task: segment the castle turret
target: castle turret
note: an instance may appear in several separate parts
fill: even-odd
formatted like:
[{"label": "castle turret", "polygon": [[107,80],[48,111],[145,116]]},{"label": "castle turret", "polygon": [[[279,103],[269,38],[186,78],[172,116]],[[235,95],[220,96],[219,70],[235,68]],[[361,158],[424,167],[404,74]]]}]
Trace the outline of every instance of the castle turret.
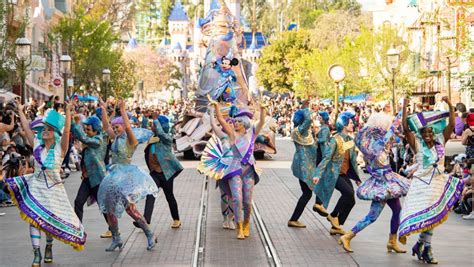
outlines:
[{"label": "castle turret", "polygon": [[187,44],[189,29],[190,22],[188,17],[185,12],[180,0],[177,0],[171,13],[168,20],[169,22],[169,30],[171,37],[171,44],[173,48],[178,42],[181,48],[186,48]]}]

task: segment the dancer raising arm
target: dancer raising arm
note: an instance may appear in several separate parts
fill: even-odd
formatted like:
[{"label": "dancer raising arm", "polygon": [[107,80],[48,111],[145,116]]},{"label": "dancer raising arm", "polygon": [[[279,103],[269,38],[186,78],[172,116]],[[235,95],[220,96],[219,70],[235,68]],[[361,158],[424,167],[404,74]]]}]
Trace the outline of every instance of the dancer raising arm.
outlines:
[{"label": "dancer raising arm", "polygon": [[229,179],[229,183],[231,190],[234,214],[237,225],[237,239],[244,239],[250,235],[250,220],[253,190],[259,179],[259,172],[255,167],[255,160],[253,156],[255,138],[263,128],[266,116],[266,105],[260,104],[260,117],[256,126],[252,126],[251,121],[253,114],[249,111],[245,109],[239,109],[232,107],[229,113],[231,120],[231,124],[226,121],[219,108],[217,102],[210,102],[215,106],[216,116],[224,131],[229,137],[229,142],[236,161],[234,164],[239,167]]},{"label": "dancer raising arm", "polygon": [[[454,110],[448,98],[442,97],[449,107],[449,112],[427,112],[419,113],[408,116],[407,111],[408,99],[403,100],[403,117],[402,122],[406,138],[415,155],[418,167],[413,176],[411,184],[402,209],[399,230],[399,238],[401,243],[405,244],[407,236],[416,233],[421,233],[417,242],[412,249],[412,254],[417,255],[418,259],[431,264],[439,263],[433,256],[431,246],[431,240],[433,233],[433,229],[446,220],[450,211],[460,196],[463,186],[463,181],[444,173],[445,145],[454,129],[455,115]],[[446,126],[446,117],[450,120]]]},{"label": "dancer raising arm", "polygon": [[7,178],[6,181],[10,189],[13,200],[20,210],[20,217],[30,224],[30,235],[34,252],[33,266],[41,266],[42,258],[40,248],[41,231],[45,233],[47,241],[44,260],[47,264],[53,261],[52,244],[54,238],[72,246],[76,250],[83,250],[86,239],[84,229],[79,219],[76,215],[70,203],[62,180],[60,176],[61,165],[64,155],[68,148],[71,123],[71,113],[74,109],[74,104],[68,103],[66,107],[66,118],[51,108],[42,120],[42,127],[37,127],[38,131],[36,138],[29,125],[23,110],[23,105],[18,103],[20,120],[29,143],[34,145],[34,156],[35,164],[34,173]]}]

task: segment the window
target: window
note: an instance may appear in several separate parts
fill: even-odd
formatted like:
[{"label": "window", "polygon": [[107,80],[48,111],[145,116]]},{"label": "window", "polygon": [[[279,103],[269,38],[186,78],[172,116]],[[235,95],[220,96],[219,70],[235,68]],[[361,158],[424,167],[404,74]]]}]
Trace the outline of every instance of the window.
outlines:
[{"label": "window", "polygon": [[67,13],[67,5],[66,0],[55,0],[54,3],[55,8],[60,11],[64,13]]}]

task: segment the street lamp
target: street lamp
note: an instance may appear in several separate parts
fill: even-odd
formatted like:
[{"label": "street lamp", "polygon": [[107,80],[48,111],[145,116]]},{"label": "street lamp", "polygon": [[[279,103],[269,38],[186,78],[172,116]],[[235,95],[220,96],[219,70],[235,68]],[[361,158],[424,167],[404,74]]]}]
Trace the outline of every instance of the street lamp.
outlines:
[{"label": "street lamp", "polygon": [[111,72],[110,69],[103,69],[102,74],[102,78],[105,84],[105,101],[107,101],[108,93],[108,85],[110,81]]},{"label": "street lamp", "polygon": [[393,45],[387,52],[387,66],[389,70],[389,71],[392,75],[392,111],[395,116],[397,111],[396,112],[395,92],[395,81],[396,69],[398,68],[400,59],[400,53]]},{"label": "street lamp", "polygon": [[21,87],[21,102],[22,104],[26,103],[26,70],[27,64],[24,62],[29,61],[31,62],[31,42],[28,38],[24,37],[19,37],[21,38],[16,39],[15,43],[16,47],[16,55],[17,57],[20,61],[20,65]]},{"label": "street lamp", "polygon": [[61,71],[63,75],[64,93],[64,103],[66,102],[67,96],[67,78],[69,73],[71,69],[71,62],[72,60],[70,56],[66,54],[67,55],[62,55],[60,58],[60,65]]},{"label": "street lamp", "polygon": [[329,77],[336,83],[335,98],[336,120],[337,119],[338,109],[339,99],[338,101],[339,93],[339,88],[340,84],[345,78],[345,73],[344,69],[341,65],[335,64],[334,64],[329,67],[328,72]]}]

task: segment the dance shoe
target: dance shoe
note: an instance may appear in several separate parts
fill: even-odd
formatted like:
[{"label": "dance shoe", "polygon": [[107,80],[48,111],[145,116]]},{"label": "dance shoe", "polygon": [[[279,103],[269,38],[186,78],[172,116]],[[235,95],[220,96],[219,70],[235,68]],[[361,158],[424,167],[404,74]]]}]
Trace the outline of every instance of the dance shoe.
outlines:
[{"label": "dance shoe", "polygon": [[340,225],[339,224],[338,217],[333,217],[330,215],[328,215],[327,218],[327,219],[331,224],[333,229],[334,228],[339,230],[342,229]]},{"label": "dance shoe", "polygon": [[423,245],[424,247],[423,243],[418,241],[412,248],[412,256],[417,256],[418,260],[423,260],[422,255]]},{"label": "dance shoe", "polygon": [[329,214],[326,209],[325,209],[323,205],[316,203],[315,203],[313,207],[313,211],[317,212],[320,216],[327,217]]},{"label": "dance shoe", "polygon": [[155,246],[157,242],[157,238],[154,234],[150,229],[149,226],[144,219],[139,219],[141,220],[135,221],[144,232],[147,238],[147,250],[152,250]]},{"label": "dance shoe", "polygon": [[407,253],[405,252],[407,251],[402,248],[400,248],[397,242],[397,235],[395,234],[391,234],[390,233],[389,238],[387,245],[387,251],[390,252],[395,251],[393,252],[400,253]]},{"label": "dance shoe", "polygon": [[47,244],[45,248],[45,252],[44,256],[45,254],[44,262],[47,263],[52,263],[53,261],[52,244]]},{"label": "dance shoe", "polygon": [[109,228],[112,234],[112,242],[111,244],[105,251],[109,252],[113,251],[117,248],[122,249],[123,245],[123,243],[121,239],[119,229],[118,231],[118,226],[109,227]]},{"label": "dance shoe", "polygon": [[243,232],[245,237],[249,237],[250,233],[250,220],[244,220],[243,225]]},{"label": "dance shoe", "polygon": [[174,220],[171,226],[171,228],[176,229],[176,228],[180,228],[181,227],[181,223],[180,220]]},{"label": "dance shoe", "polygon": [[288,227],[303,228],[307,228],[305,227],[307,226],[302,223],[298,221],[288,221]]},{"label": "dance shoe", "polygon": [[423,252],[421,256],[423,261],[426,263],[431,264],[438,264],[438,261],[434,258],[432,253],[431,246],[425,246],[423,250]]},{"label": "dance shoe", "polygon": [[352,240],[355,236],[355,234],[351,231],[349,231],[339,238],[338,243],[339,244],[343,247],[345,251],[352,253],[353,251],[350,246],[351,239]]},{"label": "dance shoe", "polygon": [[112,238],[112,234],[111,231],[107,230],[109,231],[107,231],[100,235],[100,238]]},{"label": "dance shoe", "polygon": [[343,235],[347,233],[341,228],[342,229],[337,229],[333,227],[330,230],[330,235]]},{"label": "dance shoe", "polygon": [[237,239],[243,240],[244,238],[245,240],[245,237],[243,229],[243,223],[237,223],[237,229],[236,227],[237,235]]},{"label": "dance shoe", "polygon": [[41,262],[42,258],[40,248],[34,248],[33,253],[34,251],[34,258],[32,263],[32,267],[39,267],[41,266]]}]

